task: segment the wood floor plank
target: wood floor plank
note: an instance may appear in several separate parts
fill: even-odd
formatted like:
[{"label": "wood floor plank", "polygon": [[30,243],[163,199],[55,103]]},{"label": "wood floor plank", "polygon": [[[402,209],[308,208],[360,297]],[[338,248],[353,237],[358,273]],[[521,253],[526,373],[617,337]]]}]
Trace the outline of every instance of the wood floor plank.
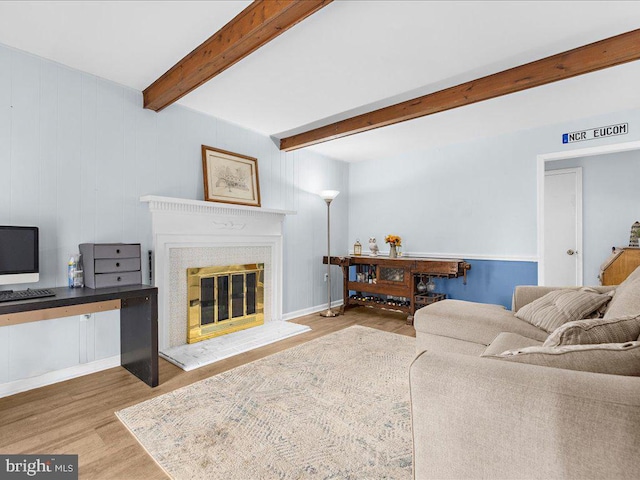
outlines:
[{"label": "wood floor plank", "polygon": [[353,325],[361,325],[382,330],[415,337],[415,328],[406,324],[404,314],[356,307],[335,318],[324,318],[316,314],[296,319],[291,322],[310,326],[313,330],[189,372],[186,372],[160,358],[160,385],[153,390],[122,368],[118,367],[0,399],[0,451],[5,454],[79,454],[80,479],[110,479],[166,479],[166,475],[115,416],[116,411],[272,354],[301,344]]}]

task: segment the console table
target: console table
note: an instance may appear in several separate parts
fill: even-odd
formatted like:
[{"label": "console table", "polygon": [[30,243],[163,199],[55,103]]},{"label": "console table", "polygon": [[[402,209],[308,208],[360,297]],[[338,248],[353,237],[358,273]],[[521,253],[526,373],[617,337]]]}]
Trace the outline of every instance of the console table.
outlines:
[{"label": "console table", "polygon": [[[429,299],[424,292],[418,292],[416,277],[423,275],[435,277],[453,278],[463,276],[466,284],[466,275],[471,265],[461,259],[417,258],[407,257],[391,258],[379,256],[331,256],[331,264],[341,266],[343,273],[343,293],[344,303],[341,310],[355,306],[363,306],[404,312],[408,314],[407,321],[411,325],[415,311],[426,304],[443,299],[445,295],[433,294]],[[375,277],[375,283],[369,283],[365,281],[357,281],[357,273],[370,273]],[[384,301],[377,295],[405,298],[403,302]],[[381,301],[371,300],[360,293],[371,294]],[[350,273],[350,267],[355,267],[356,273],[355,282]],[[323,256],[323,263],[327,264],[327,257]],[[355,296],[350,296],[350,291],[357,292]]]},{"label": "console table", "polygon": [[50,297],[0,303],[0,326],[4,326],[118,309],[120,310],[120,321],[121,365],[134,375],[153,388],[158,385],[158,325],[157,288],[144,285],[131,285],[98,289],[61,287],[50,289],[57,295]]}]

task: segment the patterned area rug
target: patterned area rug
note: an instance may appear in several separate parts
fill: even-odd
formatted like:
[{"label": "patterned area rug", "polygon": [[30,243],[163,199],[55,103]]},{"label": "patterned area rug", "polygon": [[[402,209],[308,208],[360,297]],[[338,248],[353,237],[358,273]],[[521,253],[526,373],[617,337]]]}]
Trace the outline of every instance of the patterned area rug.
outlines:
[{"label": "patterned area rug", "polygon": [[353,326],[212,377],[117,412],[118,417],[162,468],[174,479],[268,480],[272,479],[410,479],[412,472],[412,448],[409,401],[408,368],[415,355],[415,339],[359,326]]}]

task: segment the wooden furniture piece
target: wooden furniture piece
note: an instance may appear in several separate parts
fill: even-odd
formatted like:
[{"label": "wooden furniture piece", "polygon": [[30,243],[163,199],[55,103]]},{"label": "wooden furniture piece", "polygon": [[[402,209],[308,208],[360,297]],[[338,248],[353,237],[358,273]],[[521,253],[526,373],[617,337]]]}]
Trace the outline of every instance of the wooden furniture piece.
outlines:
[{"label": "wooden furniture piece", "polygon": [[[416,277],[423,275],[435,277],[453,278],[463,276],[466,284],[466,272],[472,267],[462,259],[443,259],[400,257],[396,258],[365,256],[331,256],[331,264],[341,266],[343,273],[343,293],[344,303],[341,310],[354,306],[365,306],[404,312],[408,314],[407,323],[411,324],[416,310],[427,304],[447,298],[442,294],[432,294],[428,296],[425,292],[418,292],[416,288],[418,281]],[[364,281],[358,281],[358,274],[366,275]],[[355,266],[355,275],[351,275],[350,268]],[[374,279],[370,284],[368,277],[370,272]],[[327,263],[326,255],[322,262]],[[351,291],[357,292],[350,296]]]},{"label": "wooden furniture piece", "polygon": [[601,284],[605,286],[610,285],[617,285],[623,282],[640,264],[640,247],[619,247],[614,249],[612,254],[602,266],[600,276]]},{"label": "wooden furniture piece", "polygon": [[98,289],[62,287],[50,289],[57,295],[50,297],[2,303],[0,303],[0,326],[5,326],[117,309],[120,309],[120,319],[121,365],[152,388],[159,384],[158,367],[158,327],[157,288],[144,285],[131,285]]}]

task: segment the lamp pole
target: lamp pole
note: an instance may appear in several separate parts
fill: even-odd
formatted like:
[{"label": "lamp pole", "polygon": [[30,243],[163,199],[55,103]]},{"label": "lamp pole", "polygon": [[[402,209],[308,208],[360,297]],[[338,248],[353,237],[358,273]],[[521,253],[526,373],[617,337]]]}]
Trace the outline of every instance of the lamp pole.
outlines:
[{"label": "lamp pole", "polygon": [[330,234],[330,207],[331,203],[338,195],[340,191],[332,190],[325,190],[320,193],[321,198],[323,198],[327,205],[327,275],[328,305],[327,310],[320,313],[320,316],[325,317],[335,317],[340,314],[335,312],[331,309],[331,273],[330,269],[331,263]]}]

